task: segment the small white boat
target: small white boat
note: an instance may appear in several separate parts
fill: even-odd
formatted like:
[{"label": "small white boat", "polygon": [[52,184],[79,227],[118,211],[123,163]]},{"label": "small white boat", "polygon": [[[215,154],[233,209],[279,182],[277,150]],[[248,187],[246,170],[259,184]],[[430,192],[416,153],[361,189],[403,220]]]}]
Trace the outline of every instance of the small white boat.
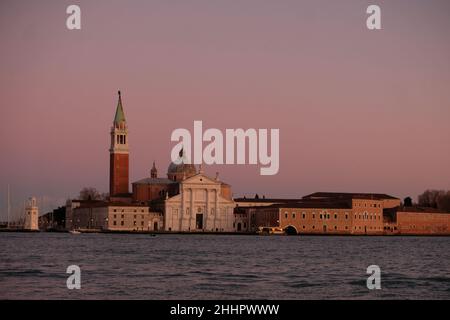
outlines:
[{"label": "small white boat", "polygon": [[70,230],[69,232],[72,234],[81,234],[81,232],[76,230]]}]

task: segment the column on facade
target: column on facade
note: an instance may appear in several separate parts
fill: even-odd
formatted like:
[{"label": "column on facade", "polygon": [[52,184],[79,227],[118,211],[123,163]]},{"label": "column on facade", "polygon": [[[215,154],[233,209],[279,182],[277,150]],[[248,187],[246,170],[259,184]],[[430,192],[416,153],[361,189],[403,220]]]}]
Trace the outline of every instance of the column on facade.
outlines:
[{"label": "column on facade", "polygon": [[207,188],[205,189],[206,195],[206,210],[204,222],[205,223],[204,227],[205,229],[209,229],[210,227],[210,223],[211,219],[209,219],[210,215],[210,207],[209,198],[210,198],[209,194],[209,190]]},{"label": "column on facade", "polygon": [[183,186],[180,186],[181,190],[180,189],[181,197],[181,206],[180,211],[178,217],[178,230],[180,230],[181,231],[183,227],[183,222],[185,219],[185,207],[186,209],[185,202],[185,191]]},{"label": "column on facade", "polygon": [[214,220],[214,231],[217,228],[219,228],[220,230],[220,226],[217,226],[217,219],[219,212],[219,208],[218,201],[219,193],[217,189],[215,189],[215,197],[214,201],[215,201]]},{"label": "column on facade", "polygon": [[194,229],[192,223],[193,216],[192,218],[193,214],[194,208],[193,210],[194,204],[194,189],[192,188],[190,188],[190,207],[189,226],[190,230],[195,229],[195,225],[194,223]]}]

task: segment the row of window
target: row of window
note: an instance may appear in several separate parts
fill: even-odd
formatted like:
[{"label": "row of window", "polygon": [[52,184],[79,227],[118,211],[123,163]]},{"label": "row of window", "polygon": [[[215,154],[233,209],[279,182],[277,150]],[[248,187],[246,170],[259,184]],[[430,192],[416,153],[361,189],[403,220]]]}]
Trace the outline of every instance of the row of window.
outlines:
[{"label": "row of window", "polygon": [[[381,204],[370,204],[364,203],[364,207],[373,207],[377,208],[375,207],[381,208]],[[356,202],[355,207],[363,207],[362,204],[363,203],[357,203]]]},{"label": "row of window", "polygon": [[[319,219],[330,219],[331,217],[331,215],[329,214],[319,214]],[[306,213],[302,213],[301,216],[302,219],[305,219],[306,217]],[[292,218],[295,219],[296,217],[296,213],[292,213]],[[285,217],[287,220],[288,216],[288,214],[286,211],[285,213]],[[334,214],[334,219],[337,219],[338,217],[338,215],[336,214]],[[312,216],[313,219],[315,219],[315,213],[313,213]],[[348,219],[348,214],[345,214],[345,219]]]},{"label": "row of window", "polygon": [[[363,214],[358,214],[360,215],[355,214],[354,217],[355,219],[366,220],[376,220],[378,216],[378,220],[381,220],[381,215],[375,215],[377,214],[372,215],[368,215],[367,213]],[[330,219],[332,215],[328,214],[319,214],[319,219]],[[302,215],[301,213],[301,218],[305,219],[306,218],[306,214],[304,212]],[[285,218],[288,219],[289,214],[285,211]],[[295,219],[296,217],[296,213],[292,213],[292,218]],[[334,213],[334,219],[338,219],[338,215]],[[345,214],[345,219],[349,219],[349,215]],[[313,213],[311,218],[315,219],[315,214]]]},{"label": "row of window", "polygon": [[[118,211],[118,209],[113,209],[113,212],[125,212],[124,208],[123,210],[122,208],[121,211]],[[145,211],[145,209],[141,209],[140,213],[141,212],[144,213]],[[134,209],[133,212],[137,212],[137,209]]]},{"label": "row of window", "polygon": [[[216,233],[217,232],[221,231],[222,232],[225,230],[222,228],[218,229],[220,228],[215,228]],[[169,226],[168,231],[172,231],[172,228],[170,227]],[[214,230],[215,229],[210,229],[209,231],[213,232]],[[188,231],[191,231],[191,229],[189,226]],[[205,231],[207,231],[209,230],[203,229],[201,230]]]},{"label": "row of window", "polygon": [[[338,227],[337,226],[333,226],[335,227],[332,229],[337,230],[338,230]],[[306,226],[304,225],[301,227],[304,229],[306,229]],[[312,229],[314,229],[317,227],[314,225],[313,224]],[[348,230],[348,226],[345,226],[345,230]],[[326,230],[326,226],[323,226],[323,229]]]},{"label": "row of window", "polygon": [[[382,230],[382,228],[380,227],[367,227],[367,229],[372,230]],[[354,229],[357,230],[362,230],[362,228],[361,226],[357,227],[355,225]],[[331,229],[338,230],[338,226],[335,226],[330,228],[333,228]],[[312,225],[312,229],[316,229],[316,226],[314,225]],[[323,230],[326,231],[326,226],[323,226]],[[301,227],[304,229],[306,229],[306,226],[304,225]],[[345,226],[345,230],[348,230],[348,226]]]},{"label": "row of window", "polygon": [[376,220],[378,216],[378,220],[381,220],[381,215],[377,215],[379,216],[375,215],[377,214],[373,215],[362,214],[356,215],[356,213],[354,217],[355,219],[364,220]]},{"label": "row of window", "polygon": [[[369,227],[365,226],[366,229],[373,230],[382,230],[382,227],[377,227],[367,226]],[[358,230],[362,230],[362,227],[361,226],[357,227],[355,225],[354,229],[356,230],[360,229]]]},{"label": "row of window", "polygon": [[[206,209],[202,208],[197,208],[197,213],[203,213],[207,210]],[[190,213],[190,207],[186,207],[185,212],[186,215],[189,215]],[[213,208],[210,209],[210,214],[213,215],[215,214],[215,209]],[[178,209],[173,208],[172,211],[174,214],[178,214]],[[226,214],[226,208],[222,208],[221,212],[224,214],[225,212]]]},{"label": "row of window", "polygon": [[[121,213],[121,217],[123,220],[125,215],[123,213],[122,215]],[[140,218],[143,219],[144,219],[144,215],[140,215]],[[117,217],[117,215],[115,214],[113,216],[115,220]],[[137,215],[134,215],[133,218],[136,219],[137,219]]]},{"label": "row of window", "polygon": [[[137,226],[137,221],[133,221],[133,225],[136,226]],[[113,225],[115,226],[117,225],[117,221],[113,221]],[[122,226],[124,226],[124,221],[122,220],[120,224]],[[143,226],[144,226],[144,221],[141,221],[140,225]]]}]

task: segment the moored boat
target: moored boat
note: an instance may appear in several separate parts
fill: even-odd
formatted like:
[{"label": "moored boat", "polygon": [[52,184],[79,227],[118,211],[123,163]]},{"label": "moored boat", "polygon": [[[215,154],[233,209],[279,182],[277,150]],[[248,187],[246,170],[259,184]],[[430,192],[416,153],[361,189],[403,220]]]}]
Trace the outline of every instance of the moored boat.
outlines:
[{"label": "moored boat", "polygon": [[285,235],[285,231],[280,227],[259,227],[257,233],[257,234],[262,235]]}]

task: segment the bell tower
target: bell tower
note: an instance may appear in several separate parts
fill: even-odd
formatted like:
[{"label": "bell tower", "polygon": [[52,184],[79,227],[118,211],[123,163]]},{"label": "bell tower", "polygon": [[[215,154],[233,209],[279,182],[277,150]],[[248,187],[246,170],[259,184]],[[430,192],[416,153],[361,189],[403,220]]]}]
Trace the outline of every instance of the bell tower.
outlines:
[{"label": "bell tower", "polygon": [[110,134],[111,135],[110,156],[110,197],[127,195],[129,192],[129,154],[128,135],[128,131],[122,104],[121,93],[122,92],[118,91],[118,101],[115,116]]}]

